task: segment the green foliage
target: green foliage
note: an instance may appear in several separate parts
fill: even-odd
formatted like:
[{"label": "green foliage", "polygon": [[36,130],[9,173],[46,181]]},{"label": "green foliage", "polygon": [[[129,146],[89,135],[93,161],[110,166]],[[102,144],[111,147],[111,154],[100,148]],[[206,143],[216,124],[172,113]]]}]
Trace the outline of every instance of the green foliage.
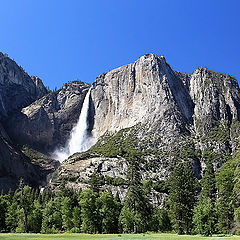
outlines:
[{"label": "green foliage", "polygon": [[7,206],[7,201],[3,195],[0,195],[0,232],[2,232],[6,230],[6,225],[5,221],[6,223]]},{"label": "green foliage", "polygon": [[141,181],[140,168],[141,156],[136,152],[132,151],[127,154],[127,159],[129,164],[128,169],[127,177],[129,182],[129,186],[126,198],[124,202],[119,221],[120,221],[122,228],[124,232],[135,232],[133,233],[141,232],[145,232],[148,228],[148,224],[149,224],[152,212],[152,208],[149,200],[147,195],[144,193],[143,186]]},{"label": "green foliage", "polygon": [[195,202],[196,192],[196,180],[193,174],[191,162],[186,162],[184,163],[180,163],[174,170],[170,180],[170,192],[169,197],[170,201],[169,201],[171,212],[173,226],[176,232],[180,234],[186,233],[190,233],[192,229],[192,224],[193,210]]},{"label": "green foliage", "polygon": [[132,147],[133,148],[137,145],[136,143],[136,139],[133,138],[131,134],[129,134],[129,129],[122,129],[124,130],[120,130],[117,134],[112,136],[106,135],[99,140],[97,144],[96,144],[92,147],[91,152],[93,152],[101,154],[108,157],[112,157],[123,156],[125,151]]},{"label": "green foliage", "polygon": [[96,198],[97,200],[97,194],[91,189],[87,189],[82,192],[81,191],[79,204],[81,208],[81,213],[82,223],[81,230],[86,233],[96,233],[100,232],[99,223],[99,213],[97,207]]},{"label": "green foliage", "polygon": [[62,229],[62,222],[61,205],[60,198],[54,198],[56,199],[52,199],[46,203],[45,207],[43,211],[42,230],[40,230],[44,233],[49,233],[59,231]]},{"label": "green foliage", "polygon": [[96,173],[93,173],[90,178],[90,179],[88,183],[89,183],[91,188],[94,192],[99,193],[100,187],[101,186],[105,184],[104,176]]},{"label": "green foliage", "polygon": [[120,177],[114,177],[114,178],[109,176],[105,176],[104,179],[105,181],[103,182],[107,185],[116,186],[121,186],[128,185],[128,181]]},{"label": "green foliage", "polygon": [[39,152],[35,150],[30,148],[27,146],[23,146],[21,150],[24,154],[25,155],[34,163],[35,163],[41,166],[47,165],[52,163],[54,160]]},{"label": "green foliage", "polygon": [[214,122],[215,125],[212,129],[211,127],[211,131],[207,133],[203,139],[202,137],[202,141],[210,141],[212,140],[218,142],[225,142],[229,140],[230,138],[229,134],[229,130],[228,123],[226,122],[216,122],[218,121]]},{"label": "green foliage", "polygon": [[211,199],[208,197],[203,197],[199,202],[194,209],[193,224],[194,222],[195,228],[196,229],[194,229],[197,234],[202,234],[200,235],[208,236],[212,235],[215,231],[216,219],[216,215],[214,210],[214,206]]},{"label": "green foliage", "polygon": [[101,222],[102,227],[101,232],[104,233],[117,233],[118,231],[118,221],[120,213],[120,209],[121,205],[116,201],[114,199],[111,193],[107,192],[103,192],[99,198],[97,200],[97,204],[99,211]]},{"label": "green foliage", "polygon": [[[92,174],[89,183],[92,189],[87,189],[81,192],[67,188],[63,182],[57,192],[45,189],[42,193],[21,183],[15,192],[0,196],[0,231],[9,232],[24,232],[47,233],[70,232],[75,233],[79,232],[94,233],[120,233],[124,232],[133,233],[139,233],[149,231],[159,231],[164,232],[174,230],[179,233],[189,233],[193,232],[204,235],[211,235],[215,233],[228,233],[232,231],[238,232],[240,227],[240,151],[236,154],[235,158],[226,162],[216,175],[212,164],[215,160],[211,151],[204,151],[204,158],[208,160],[201,183],[202,188],[196,205],[196,194],[199,194],[198,183],[194,177],[191,164],[189,160],[176,166],[169,180],[142,179],[142,168],[147,162],[143,159],[145,154],[136,149],[128,147],[127,149],[122,149],[122,155],[127,161],[128,166],[127,179],[109,177],[96,173]],[[157,206],[153,206],[150,202],[150,193],[155,190],[162,194],[169,194],[169,201],[167,207],[161,209]],[[118,194],[113,197],[112,193],[102,189],[108,189],[108,185],[115,186],[128,187],[127,194],[122,204]],[[199,158],[198,153],[190,149],[183,152],[180,159],[184,156],[188,159],[194,159]]]},{"label": "green foliage", "polygon": [[201,195],[202,198],[210,198],[211,200],[211,201],[215,202],[216,198],[216,191],[217,193],[216,184],[215,175],[213,165],[211,162],[208,162],[205,170],[204,175],[201,181],[202,188]]},{"label": "green foliage", "polygon": [[208,162],[207,162],[205,171],[203,177],[201,181],[202,188],[201,192],[200,199],[194,209],[194,214],[193,218],[194,230],[195,233],[207,236],[209,236],[216,232],[216,212],[215,208],[216,194],[217,190],[216,189],[216,183],[214,170],[213,165],[210,161]]},{"label": "green foliage", "polygon": [[167,180],[160,180],[152,183],[152,188],[158,192],[165,193],[169,193],[169,181]]},{"label": "green foliage", "polygon": [[70,197],[64,197],[63,199],[62,197],[61,204],[62,221],[62,226],[65,231],[67,231],[71,230],[74,226],[72,219],[73,219],[73,211]]},{"label": "green foliage", "polygon": [[11,232],[15,232],[15,231],[17,227],[17,221],[16,221],[18,218],[18,211],[19,207],[17,202],[16,201],[12,201],[14,202],[8,204],[7,214],[6,215],[6,219],[7,231]]},{"label": "green foliage", "polygon": [[33,206],[32,207],[31,212],[29,216],[29,230],[30,232],[39,233],[41,231],[42,219],[42,207],[38,200],[34,200]]},{"label": "green foliage", "polygon": [[73,209],[72,215],[72,219],[73,225],[74,226],[72,230],[71,228],[71,232],[73,229],[73,232],[80,232],[82,222],[81,219],[81,210],[79,206],[75,206]]},{"label": "green foliage", "polygon": [[217,227],[218,225],[218,231],[224,233],[228,233],[231,228],[232,228],[232,224],[234,216],[233,200],[234,194],[233,196],[234,180],[234,174],[236,167],[236,161],[234,160],[230,160],[224,164],[216,176],[216,181],[218,192],[218,198],[216,204],[216,205],[218,220]]},{"label": "green foliage", "polygon": [[158,209],[156,208],[153,210],[152,219],[150,223],[151,231],[158,232],[156,231],[165,232],[170,232],[172,230],[172,226],[168,211],[165,209]]}]

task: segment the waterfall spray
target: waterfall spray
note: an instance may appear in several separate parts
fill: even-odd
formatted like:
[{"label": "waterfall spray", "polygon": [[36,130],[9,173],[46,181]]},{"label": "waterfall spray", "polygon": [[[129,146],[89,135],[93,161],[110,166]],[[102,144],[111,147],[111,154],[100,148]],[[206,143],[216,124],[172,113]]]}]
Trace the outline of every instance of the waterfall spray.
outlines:
[{"label": "waterfall spray", "polygon": [[88,150],[93,144],[94,143],[92,138],[89,134],[88,129],[88,120],[89,102],[90,98],[91,88],[90,88],[87,93],[84,100],[79,118],[79,119],[76,125],[72,130],[71,133],[70,138],[65,148],[60,149],[55,151],[54,154],[54,158],[62,162],[62,161],[66,159],[71,155],[77,152],[82,152]]}]

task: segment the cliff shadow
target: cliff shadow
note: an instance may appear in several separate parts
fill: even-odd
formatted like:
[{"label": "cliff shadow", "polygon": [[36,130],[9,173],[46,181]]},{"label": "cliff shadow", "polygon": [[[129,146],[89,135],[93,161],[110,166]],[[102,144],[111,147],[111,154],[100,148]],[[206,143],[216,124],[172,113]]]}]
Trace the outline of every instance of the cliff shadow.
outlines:
[{"label": "cliff shadow", "polygon": [[95,118],[95,108],[94,103],[91,96],[90,94],[89,102],[88,117],[87,116],[88,125],[88,129],[87,129],[90,136],[93,129],[95,120],[94,116]]}]

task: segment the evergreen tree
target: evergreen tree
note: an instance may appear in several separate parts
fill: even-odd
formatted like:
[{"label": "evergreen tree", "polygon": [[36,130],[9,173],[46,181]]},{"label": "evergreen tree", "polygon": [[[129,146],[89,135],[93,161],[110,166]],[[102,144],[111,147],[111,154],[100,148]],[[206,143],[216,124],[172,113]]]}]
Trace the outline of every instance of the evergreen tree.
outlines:
[{"label": "evergreen tree", "polygon": [[54,228],[58,231],[62,231],[62,217],[61,206],[62,198],[57,196],[57,197],[54,198],[54,202],[53,205],[54,203],[53,216]]},{"label": "evergreen tree", "polygon": [[18,212],[19,206],[18,208],[18,203],[15,201],[14,200],[11,204],[10,202],[7,208],[6,220],[7,230],[7,231],[11,232],[15,232],[15,231],[17,227]]},{"label": "evergreen tree", "polygon": [[209,236],[213,234],[215,230],[215,226],[216,222],[214,205],[209,197],[203,197],[199,202],[197,206],[194,209],[194,211],[193,222],[195,226],[195,232],[202,235]]},{"label": "evergreen tree", "polygon": [[26,231],[26,213],[25,213],[23,208],[19,208],[18,206],[17,211],[17,218],[14,220],[17,221],[16,233],[25,233]]},{"label": "evergreen tree", "polygon": [[38,200],[34,200],[33,207],[31,213],[29,215],[29,230],[30,232],[39,233],[41,231],[42,221],[42,208]]},{"label": "evergreen tree", "polygon": [[81,229],[83,232],[90,233],[95,233],[100,232],[100,228],[99,215],[96,204],[97,195],[92,189],[89,189],[82,191],[80,195],[80,199],[79,204],[81,208],[81,214],[82,224]]},{"label": "evergreen tree", "polygon": [[234,197],[233,195],[234,201],[234,220],[235,226],[234,226],[237,232],[238,231],[239,233],[240,229],[240,149],[239,149],[236,154],[235,159],[234,159],[236,163],[236,167],[234,173],[234,186],[233,191]]},{"label": "evergreen tree", "polygon": [[89,184],[90,184],[90,188],[96,193],[97,193],[98,196],[99,194],[99,193],[101,185],[105,184],[104,183],[103,178],[103,176],[98,174],[99,173],[94,172],[90,177]]},{"label": "evergreen tree", "polygon": [[153,212],[151,224],[150,226],[151,226],[150,230],[156,232],[168,232],[172,230],[171,221],[169,217],[168,211],[165,209],[161,209],[155,208]]},{"label": "evergreen tree", "polygon": [[203,177],[201,181],[202,188],[201,195],[202,198],[210,198],[212,202],[215,202],[216,198],[216,193],[217,191],[216,186],[216,182],[214,170],[213,165],[211,162],[209,162],[206,164],[206,168]]},{"label": "evergreen tree", "polygon": [[113,196],[112,195],[110,192],[103,192],[99,198],[97,199],[97,203],[101,220],[101,227],[102,233],[117,233],[118,229],[118,224],[119,210],[117,204],[114,200]]},{"label": "evergreen tree", "polygon": [[216,218],[215,204],[216,198],[216,184],[214,171],[212,163],[208,163],[202,180],[201,182],[202,188],[200,199],[198,203],[194,209],[194,213],[193,222],[195,226],[195,231],[197,234],[201,234],[207,236],[211,235],[215,232]]},{"label": "evergreen tree", "polygon": [[134,233],[147,231],[149,222],[151,218],[152,210],[150,202],[148,198],[144,193],[143,188],[141,181],[140,168],[140,164],[142,160],[138,152],[134,151],[130,151],[124,155],[127,159],[129,164],[127,178],[128,178],[129,186],[126,198],[123,204],[123,208],[122,208],[119,220],[122,226],[124,232],[134,232]]},{"label": "evergreen tree", "polygon": [[53,200],[50,200],[47,204],[46,202],[45,208],[43,210],[42,228],[41,231],[43,233],[47,233],[51,231],[53,228],[55,231],[54,226],[53,216],[54,210],[54,204]]},{"label": "evergreen tree", "polygon": [[192,222],[194,203],[195,205],[196,181],[192,170],[192,166],[190,162],[182,163],[175,167],[170,180],[170,194],[169,194],[171,214],[172,218],[173,226],[176,232],[180,234],[186,233],[190,233],[192,229]]},{"label": "evergreen tree", "polygon": [[52,199],[46,203],[45,207],[43,210],[42,231],[44,233],[49,233],[58,231],[62,230],[62,222],[61,203],[61,198],[57,197],[54,199]]},{"label": "evergreen tree", "polygon": [[29,226],[28,217],[32,209],[33,204],[34,200],[34,192],[32,188],[28,186],[24,186],[23,188],[20,184],[20,187],[16,197],[18,196],[19,202],[19,208],[20,206],[19,215],[19,224],[18,228],[20,232],[28,232],[29,229],[28,228]]},{"label": "evergreen tree", "polygon": [[0,196],[0,232],[2,232],[6,230],[6,222],[7,206],[7,200],[5,196],[1,195]]},{"label": "evergreen tree", "polygon": [[79,206],[77,206],[73,208],[73,211],[72,216],[73,214],[72,220],[75,233],[76,232],[80,232],[82,222],[81,219],[81,210]]},{"label": "evergreen tree", "polygon": [[119,193],[117,192],[114,198],[115,205],[116,209],[115,210],[116,216],[117,216],[115,220],[117,221],[113,223],[117,230],[117,232],[122,232],[122,229],[120,223],[119,225],[119,220],[122,208],[123,207],[120,199]]},{"label": "evergreen tree", "polygon": [[217,172],[216,178],[216,182],[218,193],[218,199],[216,203],[217,214],[218,220],[217,226],[220,233],[228,233],[233,226],[234,214],[234,196],[233,192],[234,184],[234,172],[236,168],[236,161],[232,160],[230,160],[223,165],[218,173]]},{"label": "evergreen tree", "polygon": [[72,229],[74,225],[72,220],[73,216],[73,210],[71,201],[70,197],[64,197],[62,200],[61,212],[62,214],[62,225],[64,230],[67,231]]}]

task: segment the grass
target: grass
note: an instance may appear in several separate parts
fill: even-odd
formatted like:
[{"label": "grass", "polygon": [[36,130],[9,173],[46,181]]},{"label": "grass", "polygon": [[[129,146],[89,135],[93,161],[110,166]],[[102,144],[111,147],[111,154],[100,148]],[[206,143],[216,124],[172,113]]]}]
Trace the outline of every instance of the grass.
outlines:
[{"label": "grass", "polygon": [[194,236],[187,235],[165,234],[157,234],[153,233],[151,234],[98,234],[94,235],[82,234],[50,234],[52,235],[46,234],[0,234],[0,239],[3,240],[29,240],[27,239],[34,240],[55,240],[53,239],[62,240],[98,240],[102,239],[111,240],[189,240],[193,239],[198,240],[218,240],[216,239],[225,240],[240,240],[240,236],[216,236],[212,237]]}]

